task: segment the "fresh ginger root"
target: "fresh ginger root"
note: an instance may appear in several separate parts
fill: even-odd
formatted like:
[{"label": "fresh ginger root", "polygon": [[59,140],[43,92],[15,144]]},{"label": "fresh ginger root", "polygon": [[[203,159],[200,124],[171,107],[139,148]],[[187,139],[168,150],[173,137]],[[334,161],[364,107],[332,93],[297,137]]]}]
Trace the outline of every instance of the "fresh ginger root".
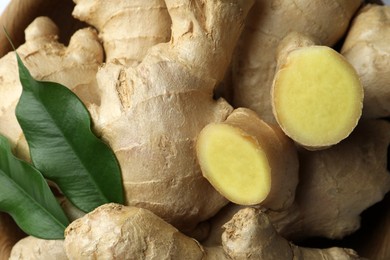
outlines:
[{"label": "fresh ginger root", "polygon": [[[77,94],[86,105],[99,102],[92,86],[96,85],[96,80],[95,75],[103,58],[103,51],[96,34],[92,29],[83,29],[76,32],[71,39],[68,48],[57,42],[58,34],[58,30],[56,26],[50,19],[44,17],[40,17],[35,19],[33,23],[29,25],[25,31],[26,42],[16,50],[34,77],[39,80],[52,81],[60,83],[68,87]],[[29,159],[29,153],[28,146],[15,115],[15,109],[22,91],[22,87],[18,75],[18,68],[15,53],[10,52],[0,60],[0,133],[9,139],[16,155],[27,160]]]},{"label": "fresh ginger root", "polygon": [[53,20],[60,30],[59,41],[65,43],[69,42],[70,36],[78,29],[85,27],[85,24],[75,19],[70,18],[74,5],[73,0],[61,0],[57,1],[47,0],[2,0],[2,5],[8,2],[8,5],[0,15],[0,23],[1,27],[0,34],[0,57],[2,57],[13,50],[5,33],[1,28],[5,27],[15,47],[17,47],[25,42],[24,30],[33,20],[39,16],[46,16]]},{"label": "fresh ginger root", "polygon": [[268,208],[279,210],[289,207],[294,200],[295,189],[298,183],[298,157],[293,143],[282,133],[277,133],[280,129],[275,127],[273,128],[260,119],[255,113],[248,109],[240,108],[235,110],[224,122],[208,124],[199,134],[196,145],[198,158],[204,177],[227,199],[237,204],[248,205],[260,204]]},{"label": "fresh ginger root", "polygon": [[[289,209],[282,211],[265,210],[268,216],[278,232],[284,237],[294,241],[315,237],[323,237],[331,239],[341,239],[359,229],[360,225],[360,216],[362,212],[381,200],[386,193],[390,191],[390,175],[387,169],[387,148],[390,143],[390,123],[380,120],[363,120],[349,138],[334,146],[325,150],[315,151],[309,151],[303,150],[299,152],[300,158],[300,180],[297,188],[295,202]],[[222,225],[245,206],[230,203],[226,206],[212,218],[209,220],[210,234],[202,243],[207,246],[214,246],[221,243]]]},{"label": "fresh ginger root", "polygon": [[343,44],[341,52],[346,58],[355,68],[362,82],[364,88],[365,94],[363,110],[363,118],[378,118],[390,116],[390,47],[389,43],[390,39],[390,28],[388,25],[390,22],[390,6],[367,5],[359,12],[352,22],[351,27]]},{"label": "fresh ginger root", "polygon": [[288,259],[336,259],[340,260],[345,259],[360,259],[356,252],[350,249],[336,248],[318,249],[299,247],[292,244],[278,234],[265,213],[258,209],[250,208],[244,208],[236,213],[230,221],[224,225],[225,230],[222,236],[222,244],[224,250],[230,258],[239,260],[250,259],[256,260],[261,259],[273,260]]},{"label": "fresh ginger root", "polygon": [[[214,87],[223,79],[247,13],[253,3],[247,0],[228,1],[185,1],[167,0],[166,5],[172,21],[172,37],[170,42],[153,46],[138,66],[124,66],[114,61],[104,65],[97,74],[98,85],[101,102],[99,106],[90,107],[95,131],[110,145],[117,157],[121,167],[126,199],[126,204],[149,209],[153,212],[181,230],[191,230],[199,223],[213,215],[228,202],[202,177],[194,149],[195,139],[203,127],[212,122],[223,122],[233,109],[225,100],[212,100]],[[81,5],[83,1],[79,0],[77,5]]]},{"label": "fresh ginger root", "polygon": [[245,28],[239,42],[233,59],[232,74],[233,102],[235,106],[246,107],[251,109],[258,113],[261,118],[267,122],[275,122],[272,110],[270,92],[277,64],[276,49],[281,40],[291,32],[295,31],[307,35],[319,42],[320,45],[332,46],[342,38],[348,28],[350,20],[362,2],[361,0],[297,0],[293,1],[289,0],[257,0],[248,17]]},{"label": "fresh ginger root", "polygon": [[64,240],[49,240],[37,238],[32,236],[28,236],[18,241],[12,249],[11,254],[9,260],[68,260],[68,257],[66,255],[64,245]]},{"label": "fresh ginger root", "polygon": [[278,235],[265,214],[259,210],[248,208],[241,209],[225,226],[226,229],[222,236],[222,245],[212,247],[204,247],[195,240],[186,236],[151,212],[145,209],[112,204],[106,204],[96,209],[82,218],[72,222],[65,232],[65,250],[69,259],[180,259],[213,259],[217,260],[231,259],[294,259],[336,259],[358,259],[356,254],[352,250],[335,248],[321,250],[296,247]]},{"label": "fresh ginger root", "polygon": [[149,48],[157,43],[169,41],[171,21],[165,4],[163,0],[138,0],[126,1],[118,0],[114,1],[98,0],[89,1],[77,0],[73,0],[77,5],[73,12],[74,17],[93,25],[99,30],[99,34],[103,41],[106,55],[106,61],[109,62],[116,60],[124,64],[133,65],[138,64],[146,54]]},{"label": "fresh ginger root", "polygon": [[324,237],[332,239],[340,239],[360,228],[360,215],[364,210],[383,199],[384,195],[390,191],[390,175],[387,169],[387,150],[390,143],[390,123],[382,120],[363,121],[363,120],[349,137],[340,143],[328,149],[317,151],[300,151],[300,179],[296,194],[296,205],[284,212],[268,212],[273,223],[279,232],[284,236],[292,240],[313,237]]},{"label": "fresh ginger root", "polygon": [[[128,204],[149,209],[112,205],[106,205],[74,222],[66,231],[66,257],[79,259],[100,256],[104,259],[125,257],[164,258],[236,259],[283,258],[312,259],[325,258],[353,259],[357,257],[352,251],[340,249],[321,250],[298,248],[284,239],[275,231],[265,215],[258,209],[241,209],[226,227],[220,245],[204,248],[197,241],[179,232],[192,230],[197,224],[209,218],[228,202],[201,175],[195,152],[195,141],[202,128],[213,123],[240,141],[242,131],[257,137],[251,127],[260,121],[263,127],[261,133],[270,132],[267,151],[292,150],[286,157],[279,158],[272,156],[273,161],[280,160],[280,164],[273,163],[275,168],[286,170],[287,166],[296,167],[295,151],[290,142],[278,128],[269,126],[260,120],[249,124],[239,118],[249,116],[241,109],[232,114],[233,108],[222,99],[216,101],[212,99],[214,87],[221,81],[229,65],[231,55],[235,46],[251,4],[248,0],[226,1],[210,0],[186,1],[166,0],[166,6],[156,0],[150,5],[158,7],[143,22],[156,21],[162,30],[151,32],[163,35],[132,48],[132,42],[123,48],[115,47],[131,42],[132,34],[129,24],[137,23],[137,18],[123,24],[111,22],[111,18],[121,20],[127,19],[112,13],[124,11],[137,12],[121,5],[113,6],[109,11],[104,1],[79,0],[74,14],[98,28],[106,50],[107,62],[99,70],[96,83],[95,74],[103,58],[102,49],[93,30],[83,30],[73,41],[78,43],[73,52],[72,42],[67,49],[56,41],[55,25],[43,30],[41,26],[31,26],[26,33],[27,43],[18,50],[28,67],[36,78],[61,82],[75,91],[88,106],[93,117],[95,129],[114,150],[121,165]],[[296,201],[286,212],[269,213],[277,228],[286,237],[322,236],[338,238],[350,233],[358,227],[358,216],[363,209],[379,200],[389,188],[389,178],[383,176],[386,166],[373,166],[383,162],[383,152],[389,143],[385,133],[390,129],[380,124],[367,132],[366,143],[360,140],[355,145],[349,144],[355,134],[328,150],[315,152],[303,151],[300,159],[307,164],[302,171],[303,179],[299,185]],[[322,10],[313,0],[305,7],[300,1],[294,1],[299,8],[313,7],[340,28],[346,28],[348,23],[334,22],[335,18],[348,22],[352,8],[333,8],[342,1],[327,1]],[[284,193],[294,194],[295,177],[286,189],[278,188],[284,195],[269,206],[280,205],[282,209],[291,204],[292,198],[286,199]],[[5,124],[9,130],[14,114],[3,114],[16,104],[17,97],[14,103],[1,110],[0,117],[10,121],[0,122],[0,127]],[[296,15],[314,24],[315,30],[331,38],[333,33],[324,33],[330,26],[317,24],[300,13]],[[290,5],[275,1],[263,3],[278,11]],[[334,182],[336,178],[360,188],[357,193]],[[172,19],[172,37],[169,43],[160,44],[169,34],[170,19]],[[14,139],[17,147],[22,146],[20,130]],[[273,184],[272,180],[265,201],[272,199]],[[0,99],[8,101],[9,93],[3,97],[1,91],[10,89],[0,87]],[[136,3],[142,11],[151,1]],[[20,248],[30,250],[21,240],[21,246],[15,247],[15,253]],[[345,168],[332,165],[342,159]],[[275,48],[281,37],[274,42],[267,38]],[[46,250],[47,243],[34,249]],[[15,63],[14,59],[8,58],[7,66]],[[240,58],[253,61],[248,54]],[[234,76],[236,84],[239,77],[236,69]],[[62,244],[57,252],[63,256]],[[284,26],[270,22],[275,28]],[[10,75],[9,69],[0,75]],[[381,141],[368,142],[374,137]],[[94,5],[106,7],[97,10]],[[268,242],[278,245],[267,247]],[[266,53],[275,50],[264,48]],[[244,34],[243,40],[248,39],[248,34]],[[348,164],[352,157],[354,165]],[[20,91],[19,86],[11,91]],[[93,17],[86,17],[93,11]],[[0,79],[0,85],[7,81]],[[323,42],[321,37],[313,37]],[[247,82],[254,80],[248,76]]]},{"label": "fresh ginger root", "polygon": [[69,260],[76,259],[117,259],[202,259],[203,253],[200,244],[193,239],[186,236],[151,212],[145,209],[125,206],[111,203],[99,207],[85,216],[71,223],[67,228],[65,232],[65,249]]},{"label": "fresh ginger root", "polygon": [[[239,211],[249,206],[234,204],[236,203],[229,203],[223,208],[214,216],[208,220],[209,228],[208,236],[201,241],[203,246],[210,247],[220,246],[222,243],[222,235],[224,231],[224,226],[228,221],[232,219],[235,214]],[[261,208],[261,206],[250,206],[256,208]]]},{"label": "fresh ginger root", "polygon": [[25,234],[18,228],[16,224],[8,214],[1,212],[0,213],[0,260],[6,260],[9,258],[11,250],[15,243],[19,240],[25,236]]},{"label": "fresh ginger root", "polygon": [[356,126],[361,115],[363,100],[363,89],[356,71],[338,52],[328,47],[315,45],[303,36],[296,33],[292,33],[282,40],[279,52],[278,65],[271,91],[273,112],[278,123],[286,134],[299,144],[309,149],[325,148],[335,144],[346,138]]}]

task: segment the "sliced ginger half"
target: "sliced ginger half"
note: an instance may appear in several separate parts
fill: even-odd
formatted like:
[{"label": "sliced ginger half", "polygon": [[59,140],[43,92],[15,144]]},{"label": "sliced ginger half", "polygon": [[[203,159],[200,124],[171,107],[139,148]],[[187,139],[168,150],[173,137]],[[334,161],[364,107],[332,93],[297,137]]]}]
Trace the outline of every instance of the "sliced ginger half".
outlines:
[{"label": "sliced ginger half", "polygon": [[361,115],[363,96],[363,89],[358,76],[353,67],[345,60],[341,54],[326,46],[311,46],[298,48],[288,53],[275,76],[272,92],[274,114],[279,124],[285,133],[298,143],[308,148],[317,148],[326,147],[338,143],[349,135],[355,127]]},{"label": "sliced ginger half", "polygon": [[225,124],[210,124],[204,128],[199,136],[198,143],[198,158],[202,167],[203,174],[216,189],[229,200],[237,204],[248,205],[257,204],[261,202],[266,198],[270,191],[270,175],[271,171],[267,156],[258,144],[256,140],[238,128]]},{"label": "sliced ginger half", "polygon": [[279,210],[290,206],[294,199],[295,189],[298,182],[298,163],[297,154],[292,141],[279,130],[274,128],[263,121],[251,110],[244,108],[238,108],[233,111],[223,123],[212,123],[203,128],[198,137],[196,147],[198,159],[203,175],[225,198],[237,204],[244,205],[251,205],[260,204],[268,208]]}]

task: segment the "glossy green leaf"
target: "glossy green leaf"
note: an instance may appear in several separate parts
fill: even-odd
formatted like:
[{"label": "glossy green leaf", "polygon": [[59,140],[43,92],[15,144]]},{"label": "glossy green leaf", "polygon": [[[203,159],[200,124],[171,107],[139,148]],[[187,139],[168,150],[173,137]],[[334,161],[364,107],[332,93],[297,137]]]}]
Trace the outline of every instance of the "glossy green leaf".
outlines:
[{"label": "glossy green leaf", "polygon": [[41,238],[48,239],[64,239],[64,230],[69,223],[67,218],[51,191],[46,181],[38,170],[29,164],[14,157],[7,139],[0,135],[0,211],[6,212],[10,214],[21,229],[28,234]]},{"label": "glossy green leaf", "polygon": [[105,203],[112,202],[123,203],[123,192],[120,168],[114,154],[110,148],[93,134],[90,127],[91,121],[88,111],[75,94],[65,87],[57,83],[38,81],[33,78],[18,56],[19,75],[23,88],[22,94],[16,109],[16,115],[30,148],[31,157],[34,165],[46,178],[55,182],[72,203],[83,211],[88,212]]}]

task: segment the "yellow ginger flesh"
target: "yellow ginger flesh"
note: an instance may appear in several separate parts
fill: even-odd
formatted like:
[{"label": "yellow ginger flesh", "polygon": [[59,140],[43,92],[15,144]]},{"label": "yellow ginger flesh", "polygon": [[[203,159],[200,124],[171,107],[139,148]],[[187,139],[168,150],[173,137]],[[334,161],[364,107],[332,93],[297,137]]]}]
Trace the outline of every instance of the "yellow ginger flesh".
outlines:
[{"label": "yellow ginger flesh", "polygon": [[322,147],[335,144],[348,136],[355,127],[360,117],[362,108],[363,91],[358,76],[353,68],[340,54],[328,47],[322,46],[312,46],[297,49],[290,52],[284,64],[282,64],[274,80],[273,93],[273,105],[275,117],[285,133],[298,143],[308,147]]},{"label": "yellow ginger flesh", "polygon": [[203,129],[198,138],[199,158],[203,174],[212,184],[215,188],[231,201],[240,204],[247,205],[256,204],[264,200],[270,191],[270,167],[266,154],[258,145],[255,139],[244,132],[242,130],[226,124],[210,124]]},{"label": "yellow ginger flesh", "polygon": [[332,46],[340,40],[348,29],[349,22],[360,5],[362,1],[356,0],[294,0],[257,0],[248,16],[245,28],[241,36],[233,59],[232,72],[232,84],[234,105],[250,108],[260,115],[262,119],[269,123],[276,123],[272,110],[270,92],[277,65],[277,47],[283,38],[291,32],[298,32],[306,35],[314,39],[323,45]]},{"label": "yellow ginger flesh", "polygon": [[255,112],[245,108],[236,108],[224,122],[208,124],[200,133],[197,140],[196,149],[199,163],[204,177],[227,199],[240,205],[250,205],[261,204],[265,207],[279,210],[289,207],[294,199],[295,189],[298,182],[298,160],[296,150],[292,142],[279,128],[269,125],[259,118]]}]

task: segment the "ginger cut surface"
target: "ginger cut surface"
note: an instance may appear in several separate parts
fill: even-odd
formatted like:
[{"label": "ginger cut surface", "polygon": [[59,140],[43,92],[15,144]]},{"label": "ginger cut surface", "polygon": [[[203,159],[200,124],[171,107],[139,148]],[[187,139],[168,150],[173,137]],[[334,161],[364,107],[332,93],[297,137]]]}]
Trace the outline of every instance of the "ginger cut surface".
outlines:
[{"label": "ginger cut surface", "polygon": [[257,0],[250,12],[243,32],[241,36],[233,59],[232,72],[233,105],[237,107],[246,107],[255,111],[266,122],[276,123],[272,110],[272,105],[270,93],[277,63],[277,47],[281,40],[290,33],[295,31],[312,37],[322,45],[332,46],[340,40],[346,32],[352,17],[363,1],[359,0],[287,0]]},{"label": "ginger cut surface", "polygon": [[285,133],[298,143],[308,148],[321,148],[336,144],[347,137],[355,127],[361,115],[363,98],[363,89],[358,76],[353,67],[339,54],[331,48],[324,46],[309,46],[296,49],[288,53],[275,76],[272,91],[273,112],[277,121]]},{"label": "ginger cut surface", "polygon": [[282,133],[278,133],[278,128],[273,128],[259,118],[252,110],[240,108],[235,110],[224,122],[208,124],[200,133],[197,140],[197,155],[204,177],[224,196],[232,202],[243,205],[253,205],[261,203],[265,206],[276,209],[281,209],[291,204],[294,198],[294,193],[298,180],[298,161],[296,152],[291,141]]},{"label": "ginger cut surface", "polygon": [[244,132],[240,129],[224,124],[212,124],[205,127],[201,134],[198,142],[200,163],[202,166],[204,176],[212,183],[214,187],[222,193],[228,199],[233,202],[240,204],[248,205],[260,203],[266,198],[270,191],[270,184],[271,180],[270,173],[271,169],[265,151],[260,147],[255,139]]}]

